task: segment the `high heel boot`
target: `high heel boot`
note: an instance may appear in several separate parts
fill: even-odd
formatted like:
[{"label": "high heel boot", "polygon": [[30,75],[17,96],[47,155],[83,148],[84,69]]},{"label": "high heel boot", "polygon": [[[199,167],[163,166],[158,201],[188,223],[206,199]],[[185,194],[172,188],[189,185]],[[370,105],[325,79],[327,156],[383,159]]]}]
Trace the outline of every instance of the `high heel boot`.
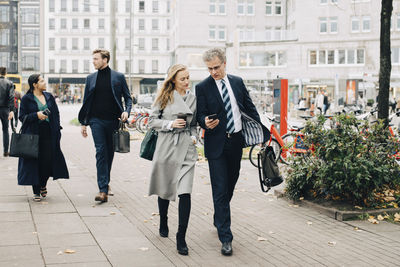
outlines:
[{"label": "high heel boot", "polygon": [[179,215],[179,222],[178,231],[176,235],[177,249],[179,254],[184,255],[188,255],[188,248],[185,239],[189,218],[191,206],[191,201],[190,194],[183,194],[179,195],[179,205],[178,209]]},{"label": "high heel boot", "polygon": [[160,218],[160,222],[159,233],[161,237],[168,237],[169,230],[168,227],[168,218],[167,214],[168,212],[169,200],[165,200],[158,197],[158,203]]}]

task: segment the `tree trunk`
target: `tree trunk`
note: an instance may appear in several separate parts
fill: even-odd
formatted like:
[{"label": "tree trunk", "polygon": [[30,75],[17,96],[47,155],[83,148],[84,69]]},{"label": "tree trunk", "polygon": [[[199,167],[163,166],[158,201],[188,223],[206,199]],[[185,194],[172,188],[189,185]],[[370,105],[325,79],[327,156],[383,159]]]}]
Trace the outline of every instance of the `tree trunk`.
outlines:
[{"label": "tree trunk", "polygon": [[384,119],[386,124],[388,123],[389,109],[389,89],[390,85],[391,65],[391,55],[390,34],[391,18],[393,7],[393,0],[382,0],[381,19],[380,47],[380,63],[379,84],[378,107],[378,119]]}]

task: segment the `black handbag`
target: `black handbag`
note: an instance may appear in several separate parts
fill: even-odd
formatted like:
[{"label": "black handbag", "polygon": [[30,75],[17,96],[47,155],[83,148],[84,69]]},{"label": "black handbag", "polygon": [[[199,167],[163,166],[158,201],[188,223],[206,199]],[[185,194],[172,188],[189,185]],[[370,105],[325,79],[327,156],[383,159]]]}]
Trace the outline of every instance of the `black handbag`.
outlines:
[{"label": "black handbag", "polygon": [[[153,159],[154,153],[156,146],[158,137],[158,133],[156,130],[152,129],[147,131],[145,136],[143,140],[142,141],[140,149],[140,157],[151,161]],[[161,119],[163,111],[164,110],[160,110],[160,114],[159,114],[158,118]]]},{"label": "black handbag", "polygon": [[124,122],[120,121],[119,126],[119,127],[113,134],[113,140],[114,150],[115,152],[124,153],[129,153],[130,151],[130,134],[126,127]]},{"label": "black handbag", "polygon": [[11,137],[10,150],[10,156],[15,157],[20,157],[26,159],[37,159],[39,154],[39,135],[31,134],[22,134],[21,131],[24,126],[27,117],[26,115],[21,126],[19,133],[17,133],[15,128],[11,121],[11,127],[13,132]]},{"label": "black handbag", "polygon": [[[259,175],[260,185],[263,192],[268,192],[271,188],[280,184],[283,182],[283,178],[281,177],[277,163],[275,160],[275,154],[271,146],[267,146],[262,148],[258,154],[258,163]],[[268,187],[266,190],[264,186]]]}]

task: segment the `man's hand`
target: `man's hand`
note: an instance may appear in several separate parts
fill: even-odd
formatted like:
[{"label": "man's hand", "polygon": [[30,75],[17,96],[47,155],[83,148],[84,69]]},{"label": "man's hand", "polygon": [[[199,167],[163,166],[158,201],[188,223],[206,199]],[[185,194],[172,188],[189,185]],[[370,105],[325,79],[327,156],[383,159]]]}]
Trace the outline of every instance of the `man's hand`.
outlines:
[{"label": "man's hand", "polygon": [[86,138],[88,136],[87,133],[87,127],[83,125],[82,127],[81,125],[81,133],[84,138]]},{"label": "man's hand", "polygon": [[175,128],[184,128],[186,125],[186,121],[183,119],[177,119],[173,121],[172,127]]},{"label": "man's hand", "polygon": [[219,119],[215,119],[215,120],[210,119],[207,117],[205,117],[205,124],[208,130],[209,129],[214,129],[219,123]]},{"label": "man's hand", "polygon": [[127,112],[123,112],[121,115],[121,121],[124,122],[128,119],[128,113]]},{"label": "man's hand", "polygon": [[12,111],[10,111],[8,118],[8,120],[11,120],[14,116],[14,112]]}]

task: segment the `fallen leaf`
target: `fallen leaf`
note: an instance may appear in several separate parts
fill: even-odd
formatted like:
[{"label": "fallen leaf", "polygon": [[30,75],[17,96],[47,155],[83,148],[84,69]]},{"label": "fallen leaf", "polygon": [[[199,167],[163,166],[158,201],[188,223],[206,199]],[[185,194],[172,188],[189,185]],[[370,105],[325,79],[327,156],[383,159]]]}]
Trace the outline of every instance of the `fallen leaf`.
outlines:
[{"label": "fallen leaf", "polygon": [[256,200],[255,199],[251,199],[252,202],[256,202]]},{"label": "fallen leaf", "polygon": [[66,249],[65,248],[64,253],[69,254],[73,254],[77,251],[70,249]]},{"label": "fallen leaf", "polygon": [[304,200],[304,197],[300,197],[299,200]]},{"label": "fallen leaf", "polygon": [[159,213],[154,212],[150,215],[153,216],[159,216]]},{"label": "fallen leaf", "polygon": [[332,241],[328,242],[328,245],[333,246],[337,245],[336,244],[336,242],[335,241]]},{"label": "fallen leaf", "polygon": [[147,247],[142,247],[140,248],[139,249],[139,250],[143,251],[147,251],[150,249]]},{"label": "fallen leaf", "polygon": [[298,208],[300,206],[298,205],[293,205],[294,208]]},{"label": "fallen leaf", "polygon": [[385,218],[381,215],[378,215],[377,218],[379,221],[383,221],[384,219]]},{"label": "fallen leaf", "polygon": [[156,226],[157,226],[157,223],[154,223],[151,225]]},{"label": "fallen leaf", "polygon": [[[370,218],[367,220],[373,224],[379,224],[379,222],[374,218]],[[373,217],[375,216],[371,216],[369,217]]]},{"label": "fallen leaf", "polygon": [[49,203],[45,201],[41,201],[40,204],[43,205],[47,205]]},{"label": "fallen leaf", "polygon": [[203,212],[203,215],[208,215],[208,212]]},{"label": "fallen leaf", "polygon": [[399,213],[395,213],[394,216],[394,218],[399,218],[400,220],[400,214]]},{"label": "fallen leaf", "polygon": [[263,237],[259,236],[258,236],[257,240],[260,241],[267,241],[267,239]]},{"label": "fallen leaf", "polygon": [[308,225],[312,225],[312,222],[308,221],[307,223]]},{"label": "fallen leaf", "polygon": [[62,255],[64,253],[62,251],[58,251],[57,254],[58,255]]},{"label": "fallen leaf", "polygon": [[354,206],[354,208],[362,210],[363,208],[359,206]]},{"label": "fallen leaf", "polygon": [[144,223],[147,223],[148,221],[149,220],[144,220]]},{"label": "fallen leaf", "polygon": [[116,215],[116,212],[110,212],[110,215]]},{"label": "fallen leaf", "polygon": [[37,232],[32,232],[33,234],[37,234]]},{"label": "fallen leaf", "polygon": [[269,234],[274,234],[276,232],[270,231],[269,230]]}]

